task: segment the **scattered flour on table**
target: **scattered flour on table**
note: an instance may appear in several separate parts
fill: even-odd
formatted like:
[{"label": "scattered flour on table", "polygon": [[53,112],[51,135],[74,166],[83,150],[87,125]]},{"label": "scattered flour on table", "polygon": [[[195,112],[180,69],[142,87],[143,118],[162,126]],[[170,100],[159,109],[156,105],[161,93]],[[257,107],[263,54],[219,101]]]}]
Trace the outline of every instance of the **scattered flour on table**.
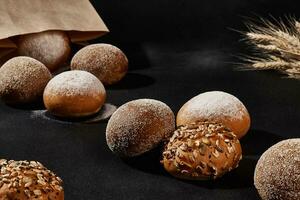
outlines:
[{"label": "scattered flour on table", "polygon": [[53,116],[46,110],[35,110],[31,111],[30,116],[31,119],[40,119],[52,121],[62,123],[72,124],[73,123],[94,123],[106,120],[116,111],[117,107],[111,104],[107,103],[105,104],[104,104],[100,111],[95,115],[90,118],[85,118],[79,119],[81,118],[75,120],[69,119],[57,118]]}]

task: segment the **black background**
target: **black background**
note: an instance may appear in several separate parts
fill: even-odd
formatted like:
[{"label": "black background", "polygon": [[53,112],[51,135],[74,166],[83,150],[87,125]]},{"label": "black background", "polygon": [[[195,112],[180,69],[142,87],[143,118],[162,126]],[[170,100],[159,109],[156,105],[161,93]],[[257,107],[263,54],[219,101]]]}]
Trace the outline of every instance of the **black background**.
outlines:
[{"label": "black background", "polygon": [[[240,62],[234,56],[247,51],[239,33],[229,30],[232,29],[245,30],[244,17],[269,16],[282,17],[286,14],[299,15],[299,7],[295,1],[277,1],[265,0],[255,1],[229,0],[225,1],[213,0],[154,0],[150,1],[132,0],[119,0],[99,1],[93,0],[93,4],[112,33],[92,42],[104,42],[113,44],[121,48],[127,55],[130,63],[128,75],[120,83],[107,88],[108,102],[119,106],[128,101],[139,98],[154,98],[167,103],[175,113],[188,100],[199,93],[211,90],[222,90],[237,96],[246,106],[251,114],[252,122],[251,131],[241,140],[244,156],[239,168],[218,180],[210,182],[198,182],[177,180],[168,175],[159,163],[160,157],[160,147],[142,156],[127,160],[122,160],[111,153],[106,144],[105,137],[106,122],[93,124],[65,123],[31,117],[31,110],[27,107],[18,108],[0,104],[0,153],[3,158],[19,160],[38,160],[61,176],[64,181],[65,199],[184,199],[242,199],[246,200],[259,199],[253,184],[253,173],[258,158],[267,148],[280,140],[299,136],[300,102],[300,81],[284,78],[279,73],[262,71],[238,71],[233,63]],[[32,107],[39,110],[40,106],[36,105]]]}]

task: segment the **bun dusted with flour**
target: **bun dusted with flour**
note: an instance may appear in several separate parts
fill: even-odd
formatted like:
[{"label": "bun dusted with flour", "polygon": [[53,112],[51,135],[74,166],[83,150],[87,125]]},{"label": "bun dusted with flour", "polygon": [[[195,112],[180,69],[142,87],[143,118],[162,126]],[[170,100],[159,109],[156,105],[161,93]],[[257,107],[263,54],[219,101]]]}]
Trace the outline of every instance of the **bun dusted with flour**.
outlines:
[{"label": "bun dusted with flour", "polygon": [[69,118],[78,117],[82,117],[91,115],[96,113],[100,110],[104,103],[106,98],[106,92],[104,87],[97,77],[88,72],[84,71],[75,70],[71,71],[64,72],[54,77],[47,85],[45,89],[43,97],[45,106],[49,112],[56,116]]},{"label": "bun dusted with flour", "polygon": [[128,60],[125,54],[118,48],[112,45],[108,44],[92,44],[94,45],[89,45],[83,48],[77,52],[74,56],[71,61],[71,70],[84,70],[89,72],[95,75],[105,85],[110,85],[115,83],[119,81],[124,77],[127,72],[128,68]]},{"label": "bun dusted with flour", "polygon": [[23,200],[28,199],[51,200],[64,200],[64,191],[62,185],[62,180],[52,172],[46,168],[40,163],[35,161],[19,161],[0,159],[0,165],[1,169],[0,178],[0,200]]},{"label": "bun dusted with flour", "polygon": [[163,158],[162,163],[167,172],[176,177],[184,179],[199,180],[215,179],[236,168],[242,157],[242,150],[239,141],[236,137],[236,135],[223,125],[219,123],[209,122],[195,122],[186,125],[180,126],[174,133],[167,144],[163,153]]},{"label": "bun dusted with flour", "polygon": [[184,125],[192,122],[199,121],[211,121],[218,122],[223,124],[236,134],[239,139],[243,137],[246,134],[250,127],[250,117],[248,112],[246,108],[241,101],[234,96],[230,94],[220,91],[210,91],[198,95],[191,99],[182,106],[177,115],[177,126]]},{"label": "bun dusted with flour", "polygon": [[28,56],[36,59],[43,63],[50,71],[54,71],[64,64],[69,58],[71,52],[70,43],[68,36],[65,32],[62,31],[52,30],[47,31],[19,36],[17,40],[18,54],[22,56]]},{"label": "bun dusted with flour", "polygon": [[42,97],[44,88],[52,77],[51,73],[49,71],[45,66],[45,65],[35,59],[29,57],[19,56],[11,59],[4,63],[0,69],[0,98],[5,102],[9,104],[18,104],[31,103],[41,97]]},{"label": "bun dusted with flour", "polygon": [[139,155],[150,150],[163,141],[170,137],[175,128],[175,118],[171,109],[163,102],[151,99],[137,99],[129,102],[119,107],[111,117],[107,125],[106,132],[106,137],[107,143],[112,152],[123,157],[130,157]]},{"label": "bun dusted with flour", "polygon": [[300,168],[300,139],[287,139],[289,140],[284,140],[276,144],[263,153],[258,162],[255,169],[254,180],[254,184],[262,200],[300,200],[300,174],[299,176]]}]

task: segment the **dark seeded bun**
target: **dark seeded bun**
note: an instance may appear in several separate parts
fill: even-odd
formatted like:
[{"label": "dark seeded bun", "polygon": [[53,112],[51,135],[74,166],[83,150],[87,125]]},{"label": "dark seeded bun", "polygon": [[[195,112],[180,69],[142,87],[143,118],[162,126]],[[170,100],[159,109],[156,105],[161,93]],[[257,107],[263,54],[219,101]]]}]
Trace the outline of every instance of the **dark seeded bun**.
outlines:
[{"label": "dark seeded bun", "polygon": [[63,65],[69,58],[71,52],[70,43],[68,36],[65,32],[61,31],[52,30],[43,32],[30,34],[19,36],[17,40],[18,54],[22,56],[28,56],[36,59],[43,63],[50,71],[54,71]]},{"label": "dark seeded bun", "polygon": [[128,61],[126,55],[118,48],[112,45],[108,44],[93,44],[83,48],[75,54],[71,61],[71,70],[84,70],[89,72],[93,74],[100,79],[100,80],[104,85],[108,85],[113,84],[119,81],[124,77],[127,72],[128,68]]},{"label": "dark seeded bun", "polygon": [[1,171],[0,188],[0,200],[23,200],[28,199],[51,200],[64,200],[64,191],[62,185],[62,180],[52,172],[46,168],[40,163],[35,161],[18,161],[1,159],[0,162]]},{"label": "dark seeded bun", "polygon": [[250,127],[250,117],[248,112],[246,108],[241,101],[234,96],[230,94],[220,91],[213,91],[200,94],[191,99],[182,106],[177,115],[177,126],[184,125],[192,122],[199,121],[205,121],[205,120],[217,122],[223,124],[236,134],[239,139],[243,137],[248,131]]},{"label": "dark seeded bun", "polygon": [[123,157],[130,157],[139,155],[152,149],[162,141],[168,139],[171,135],[175,128],[175,118],[172,111],[165,103],[151,99],[138,99],[127,103],[118,108],[116,112],[112,116],[109,121],[106,130],[106,137],[107,143],[112,152]]},{"label": "dark seeded bun", "polygon": [[262,200],[300,200],[300,139],[289,139],[280,142],[271,147],[266,151],[262,155],[259,160],[256,166],[254,177],[254,184]]},{"label": "dark seeded bun", "polygon": [[221,124],[210,122],[196,122],[187,125],[181,126],[175,131],[168,144],[167,144],[163,153],[163,158],[162,163],[167,172],[176,177],[181,179],[200,180],[215,179],[236,168],[242,157],[242,150],[239,141],[233,133],[227,128]]},{"label": "dark seeded bun", "polygon": [[64,72],[54,77],[47,85],[45,89],[43,97],[45,106],[49,112],[56,116],[69,118],[78,117],[83,117],[91,115],[96,113],[100,110],[104,103],[106,98],[106,92],[104,87],[102,83],[92,74],[88,72],[84,71],[75,70],[71,71]]},{"label": "dark seeded bun", "polygon": [[9,104],[17,104],[30,103],[36,100],[40,97],[42,97],[43,91],[46,85],[52,76],[48,69],[40,62],[32,58],[28,57],[18,56],[20,57],[15,57],[7,61],[0,69],[0,98],[5,102]]}]

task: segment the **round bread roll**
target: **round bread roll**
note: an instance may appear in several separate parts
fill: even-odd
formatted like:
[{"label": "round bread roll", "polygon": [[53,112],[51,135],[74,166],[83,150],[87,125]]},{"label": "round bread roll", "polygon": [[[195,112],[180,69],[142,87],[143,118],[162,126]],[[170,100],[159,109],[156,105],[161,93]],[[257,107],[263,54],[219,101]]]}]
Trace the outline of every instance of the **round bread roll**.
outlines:
[{"label": "round bread roll", "polygon": [[46,168],[40,163],[35,161],[18,161],[1,159],[0,162],[1,171],[0,188],[0,199],[7,200],[21,200],[28,199],[51,200],[64,200],[64,191],[62,185],[62,180],[52,172]]},{"label": "round bread roll", "polygon": [[30,103],[38,99],[37,98],[42,96],[44,88],[49,81],[52,77],[52,76],[48,69],[40,62],[32,58],[28,57],[21,57],[15,57],[7,61],[0,69],[0,98],[5,102],[9,104],[17,104]]},{"label": "round bread roll", "polygon": [[236,135],[223,125],[218,123],[208,122],[196,122],[181,126],[175,131],[168,144],[167,144],[163,153],[163,158],[162,163],[167,172],[178,178],[194,180],[202,180],[215,179],[237,167],[239,162],[242,158],[242,150],[239,141],[236,137]]},{"label": "round bread roll", "polygon": [[250,127],[250,117],[248,112],[246,108],[241,101],[232,95],[221,91],[212,91],[203,93],[191,99],[182,106],[177,115],[177,126],[184,125],[192,122],[199,121],[205,121],[205,120],[217,122],[223,124],[236,134],[239,139],[243,137],[246,134]]},{"label": "round bread roll", "polygon": [[35,33],[19,36],[17,40],[18,54],[22,56],[28,56],[36,59],[46,65],[50,71],[54,71],[64,64],[68,59],[71,53],[70,42],[68,36],[65,32],[61,31],[53,30],[48,31]]},{"label": "round bread roll", "polygon": [[162,141],[170,137],[175,128],[175,117],[172,111],[165,103],[151,99],[138,99],[127,103],[118,108],[116,112],[111,116],[106,129],[106,137],[107,143],[112,152],[123,157],[130,157],[139,155],[153,148]]},{"label": "round bread roll", "polygon": [[45,106],[49,112],[56,116],[69,118],[82,117],[88,116],[96,113],[100,110],[104,103],[106,98],[106,92],[104,87],[102,83],[95,76],[88,72],[84,71],[75,70],[71,71],[64,72],[54,77],[47,85],[44,91],[43,97]]},{"label": "round bread roll", "polygon": [[112,45],[108,44],[92,44],[94,45],[89,45],[83,48],[75,54],[71,61],[71,70],[84,70],[89,72],[93,74],[100,79],[101,82],[105,85],[109,85],[117,82],[121,80],[125,75],[128,69],[128,60],[125,54],[118,48]]},{"label": "round bread roll", "polygon": [[280,142],[271,147],[265,152],[261,156],[256,166],[254,177],[254,184],[262,200],[300,200],[300,139],[289,139]]}]

